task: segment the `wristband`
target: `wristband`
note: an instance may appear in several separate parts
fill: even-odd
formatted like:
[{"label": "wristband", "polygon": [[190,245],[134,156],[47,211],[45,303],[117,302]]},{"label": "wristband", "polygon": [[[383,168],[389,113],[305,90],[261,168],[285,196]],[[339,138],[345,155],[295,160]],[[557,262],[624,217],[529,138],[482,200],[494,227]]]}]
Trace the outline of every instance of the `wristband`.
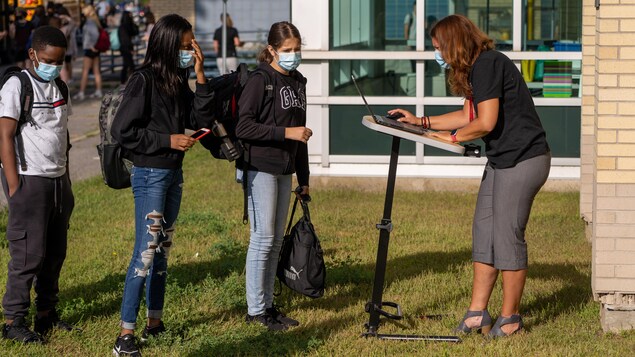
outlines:
[{"label": "wristband", "polygon": [[428,129],[432,129],[431,128],[430,116],[425,116],[425,118],[427,122],[426,127],[424,128]]},{"label": "wristband", "polygon": [[458,129],[457,129],[450,131],[451,141],[454,143],[458,142],[457,138],[456,137],[456,136]]}]

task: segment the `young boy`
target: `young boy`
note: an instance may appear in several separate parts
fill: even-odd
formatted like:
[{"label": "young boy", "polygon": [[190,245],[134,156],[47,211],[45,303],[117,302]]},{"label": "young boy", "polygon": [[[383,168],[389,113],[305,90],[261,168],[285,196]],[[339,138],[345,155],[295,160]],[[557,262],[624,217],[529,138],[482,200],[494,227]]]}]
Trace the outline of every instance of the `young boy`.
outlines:
[{"label": "young boy", "polygon": [[[3,338],[29,343],[41,343],[45,334],[55,328],[74,330],[73,326],[60,320],[55,308],[58,301],[58,281],[66,253],[69,220],[74,206],[74,200],[68,173],[68,139],[67,124],[70,106],[66,101],[60,86],[67,92],[66,86],[57,79],[64,61],[67,44],[65,36],[59,29],[49,26],[43,26],[34,31],[28,55],[34,67],[21,73],[27,73],[33,90],[32,111],[26,116],[27,122],[18,128],[18,120],[25,104],[21,102],[22,84],[15,75],[8,79],[0,91],[0,159],[2,163],[1,178],[9,209],[6,237],[8,241],[10,257],[6,290],[2,303],[6,322],[2,330]],[[30,330],[25,320],[30,306],[30,291],[35,279],[35,285],[37,314],[35,318],[34,331]]]}]

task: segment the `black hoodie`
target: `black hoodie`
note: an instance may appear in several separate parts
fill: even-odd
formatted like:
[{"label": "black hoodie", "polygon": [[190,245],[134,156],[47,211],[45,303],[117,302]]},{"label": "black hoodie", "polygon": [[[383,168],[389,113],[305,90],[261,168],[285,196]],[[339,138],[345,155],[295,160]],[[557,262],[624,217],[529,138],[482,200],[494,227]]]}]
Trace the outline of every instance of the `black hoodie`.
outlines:
[{"label": "black hoodie", "polygon": [[265,86],[266,80],[264,75],[256,73],[251,75],[239,99],[239,119],[236,129],[236,136],[244,141],[249,151],[248,158],[249,170],[264,172],[276,175],[283,175],[297,173],[298,184],[302,186],[309,186],[308,152],[307,145],[299,141],[285,139],[285,128],[292,127],[306,126],[306,79],[297,71],[291,71],[288,76],[278,72],[269,63],[260,63],[259,69],[266,71],[270,78],[269,83],[273,85],[273,102],[265,100],[266,93]]},{"label": "black hoodie", "polygon": [[[145,69],[152,79],[150,85],[146,85],[143,75],[137,71],[129,79],[123,93],[122,99],[112,124],[111,133],[118,143],[127,150],[127,155],[133,162],[135,166],[169,169],[181,169],[184,152],[171,148],[171,134],[183,134],[185,128],[192,129],[198,129],[200,123],[206,123],[212,115],[211,101],[213,94],[207,84],[196,84],[196,93],[194,94],[189,87],[185,71],[182,74],[181,88],[177,97],[172,97],[165,94],[156,86],[157,77],[151,74],[151,69]],[[146,101],[146,94],[150,90],[152,100]],[[145,107],[149,102],[149,108]]]}]

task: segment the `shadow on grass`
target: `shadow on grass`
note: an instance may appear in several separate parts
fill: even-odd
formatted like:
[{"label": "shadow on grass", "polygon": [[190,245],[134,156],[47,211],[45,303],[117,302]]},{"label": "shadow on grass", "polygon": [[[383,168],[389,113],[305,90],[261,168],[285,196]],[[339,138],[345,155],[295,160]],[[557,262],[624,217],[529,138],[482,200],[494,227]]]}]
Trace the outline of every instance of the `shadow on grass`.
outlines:
[{"label": "shadow on grass", "polygon": [[[246,355],[273,356],[307,353],[323,344],[332,334],[350,326],[351,321],[359,317],[358,313],[344,313],[335,318],[331,318],[314,325],[309,322],[303,322],[304,327],[293,329],[284,333],[272,333],[264,331],[256,335],[243,332],[227,332],[205,339],[196,351],[187,356]],[[333,266],[327,266],[327,286],[338,286],[335,293],[331,293],[327,290],[324,297],[316,300],[302,299],[293,308],[319,308],[327,310],[340,311],[347,307],[367,302],[371,298],[375,267],[375,262],[362,264],[354,261],[341,261]],[[452,267],[470,260],[471,253],[468,249],[451,252],[427,252],[398,257],[388,261],[385,288],[389,287],[395,280],[405,280],[429,272],[437,273],[450,271]],[[218,316],[229,314],[233,318],[242,319],[243,313],[231,309],[218,314]],[[189,321],[189,327],[204,322]],[[396,323],[403,328],[409,328],[404,324]],[[394,323],[393,321],[381,319],[385,322]],[[358,329],[361,335],[362,329]]]},{"label": "shadow on grass", "polygon": [[[60,304],[71,304],[78,299],[83,302],[101,299],[99,304],[90,304],[81,308],[71,309],[63,316],[70,321],[77,321],[85,317],[108,316],[120,310],[124,279],[126,275],[126,271],[108,275],[98,281],[79,285],[63,290],[60,294]],[[169,265],[168,270],[168,283],[177,282],[179,286],[195,285],[208,278],[221,279],[226,277],[235,272],[241,273],[244,266],[246,251],[235,249],[228,255],[226,250],[224,255],[208,260],[203,260],[193,263]],[[116,295],[103,301],[104,294],[110,294],[114,291],[118,291]]]},{"label": "shadow on grass", "polygon": [[[359,313],[343,313],[334,318],[321,321],[317,324],[303,322],[303,326],[284,333],[240,329],[236,331],[224,331],[203,336],[195,351],[187,354],[191,356],[210,355],[284,355],[309,352],[323,344],[334,333],[349,327],[352,319],[359,319]],[[532,325],[545,323],[550,319],[567,312],[588,301],[591,295],[589,275],[584,273],[582,269],[574,264],[535,264],[530,266],[529,278],[541,280],[560,280],[566,282],[562,288],[530,302],[523,307],[526,315],[532,317]],[[315,300],[302,299],[296,302],[293,308],[319,308],[332,311],[341,311],[350,306],[363,305],[371,298],[376,262],[368,263],[349,260],[337,262],[328,268],[328,284],[335,293],[327,291],[323,298]],[[384,291],[394,282],[413,278],[426,273],[444,273],[455,271],[457,265],[469,264],[471,252],[466,249],[450,252],[424,252],[388,259]],[[181,264],[170,267],[170,278],[181,287],[198,284],[207,278],[226,279],[232,274],[240,274],[244,266],[246,247],[232,246],[225,249],[224,253],[212,259],[193,263]],[[108,275],[99,281],[65,290],[61,301],[71,301],[76,298],[92,301],[122,285],[125,273]],[[235,306],[208,316],[198,316],[172,325],[172,333],[181,338],[188,335],[188,331],[211,320],[241,320],[244,315],[243,307]],[[88,316],[111,315],[119,311],[121,294],[117,295],[95,306],[65,316],[70,322],[81,318],[80,314]],[[400,327],[407,329],[413,321],[406,320]],[[447,298],[458,301],[466,297],[456,295]],[[384,300],[391,300],[389,296],[384,295]],[[422,309],[434,310],[433,306]],[[414,311],[415,316],[421,312]]]},{"label": "shadow on grass", "polygon": [[591,300],[592,299],[591,276],[583,272],[584,266],[573,264],[530,264],[528,272],[528,279],[552,280],[556,279],[567,283],[563,287],[547,295],[534,300],[527,304],[521,304],[521,309],[529,316],[533,317],[533,325],[538,325],[549,321],[563,314],[568,313]]},{"label": "shadow on grass", "polygon": [[[357,303],[361,300],[365,302],[371,298],[376,262],[362,264],[358,263],[344,263],[332,267],[327,265],[327,290],[324,297],[317,300],[303,301],[300,306],[340,309]],[[441,273],[449,271],[452,267],[463,264],[471,259],[471,251],[466,250],[443,252],[438,251],[432,252],[425,252],[388,259],[385,278],[384,291],[395,281],[406,280],[425,273]],[[329,294],[328,286],[347,286],[352,289],[340,289],[341,291],[335,294]],[[355,289],[357,293],[350,290]]]},{"label": "shadow on grass", "polygon": [[190,357],[201,356],[285,356],[306,353],[316,349],[326,341],[333,334],[333,329],[321,326],[343,326],[351,319],[350,315],[322,321],[319,326],[308,326],[295,328],[284,332],[270,332],[258,327],[259,332],[255,333],[247,331],[235,332],[227,332],[205,338],[195,351],[190,351],[185,355]]}]

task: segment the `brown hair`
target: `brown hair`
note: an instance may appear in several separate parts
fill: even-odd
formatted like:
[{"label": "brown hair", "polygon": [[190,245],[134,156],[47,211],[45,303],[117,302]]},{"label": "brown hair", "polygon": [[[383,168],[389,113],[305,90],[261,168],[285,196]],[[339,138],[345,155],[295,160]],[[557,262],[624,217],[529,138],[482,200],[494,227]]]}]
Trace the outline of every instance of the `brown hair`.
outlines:
[{"label": "brown hair", "polygon": [[438,41],[443,59],[450,65],[448,81],[453,94],[468,97],[472,95],[472,89],[468,80],[469,73],[473,64],[480,54],[485,51],[492,50],[494,46],[493,40],[477,27],[473,22],[463,15],[451,15],[444,18],[435,24],[430,32],[431,37]]},{"label": "brown hair", "polygon": [[[296,26],[286,21],[282,21],[273,24],[270,29],[267,42],[272,48],[277,49],[281,47],[285,40],[292,38],[296,38],[301,41],[301,37],[299,31]],[[270,63],[273,61],[273,57],[269,51],[267,47],[265,47],[258,56],[258,62],[263,62]]]},{"label": "brown hair", "polygon": [[[227,27],[233,27],[233,21],[229,13],[226,14],[227,18],[227,22],[226,20]],[[224,16],[222,13],[220,16],[221,23],[223,22],[223,18]]]}]

